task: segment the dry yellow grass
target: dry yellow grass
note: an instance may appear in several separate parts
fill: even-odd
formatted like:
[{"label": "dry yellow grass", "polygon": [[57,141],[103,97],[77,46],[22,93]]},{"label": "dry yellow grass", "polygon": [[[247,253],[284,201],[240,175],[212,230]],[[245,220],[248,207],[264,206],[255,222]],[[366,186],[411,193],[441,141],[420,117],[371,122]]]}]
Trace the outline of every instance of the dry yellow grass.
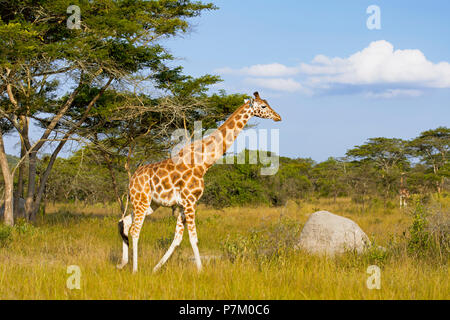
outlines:
[{"label": "dry yellow grass", "polygon": [[[92,206],[84,208],[73,205],[57,205],[48,209],[48,214],[34,227],[25,224],[15,229],[8,244],[0,248],[0,299],[450,299],[448,261],[412,257],[402,249],[406,240],[403,234],[411,225],[411,217],[407,212],[394,208],[386,210],[381,207],[372,207],[364,213],[348,199],[340,199],[335,203],[331,200],[315,200],[298,204],[291,202],[284,208],[231,208],[217,210],[200,207],[197,216],[200,253],[212,258],[205,262],[203,273],[197,274],[192,258],[192,251],[187,237],[161,272],[153,274],[151,270],[171,242],[176,223],[169,209],[160,209],[147,219],[141,234],[139,272],[132,275],[130,267],[120,271],[115,268],[121,253],[121,241],[117,232],[118,210],[112,207]],[[356,221],[375,243],[388,249],[387,256],[380,256],[377,252],[361,257],[350,254],[337,258],[315,257],[302,252],[270,246],[277,246],[278,237],[294,237],[311,213],[318,210],[328,210]],[[366,285],[368,265],[375,263],[381,267],[381,290],[369,290]],[[66,287],[68,265],[78,265],[81,270],[81,290],[71,290]],[[262,257],[254,254],[249,243],[253,249],[259,245],[264,246]],[[440,201],[444,208],[448,211],[448,201]],[[272,255],[264,256],[264,250],[272,250]],[[236,256],[232,256],[234,248],[239,251]]]}]

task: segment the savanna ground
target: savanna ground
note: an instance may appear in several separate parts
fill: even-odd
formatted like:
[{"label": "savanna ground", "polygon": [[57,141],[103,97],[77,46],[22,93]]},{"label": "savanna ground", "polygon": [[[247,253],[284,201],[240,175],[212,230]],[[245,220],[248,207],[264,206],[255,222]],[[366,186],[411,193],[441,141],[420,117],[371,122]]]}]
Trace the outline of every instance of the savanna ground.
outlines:
[{"label": "savanna ground", "polygon": [[[116,269],[121,253],[121,241],[116,228],[120,213],[112,207],[58,204],[47,209],[47,214],[39,219],[36,226],[20,222],[12,229],[0,228],[0,299],[450,299],[450,292],[447,248],[422,249],[421,234],[422,222],[413,209],[401,210],[393,205],[374,204],[361,214],[360,206],[347,199],[328,200],[322,199],[299,202],[288,202],[284,208],[230,208],[219,210],[200,207],[196,218],[201,255],[205,257],[203,273],[197,274],[192,257],[192,250],[186,233],[181,245],[159,273],[153,274],[152,269],[171,243],[176,220],[171,215],[171,210],[162,208],[146,219],[140,238],[139,272],[131,274],[131,265],[120,271]],[[327,210],[355,220],[374,243],[367,253],[359,256],[350,252],[335,258],[314,256],[292,249],[302,227],[311,213],[320,210]],[[381,290],[369,290],[365,282],[369,276],[366,272],[369,265],[378,265],[381,269]],[[68,265],[78,265],[81,270],[81,290],[66,288]],[[448,221],[450,198],[435,198],[427,206],[427,210],[438,210]]]}]

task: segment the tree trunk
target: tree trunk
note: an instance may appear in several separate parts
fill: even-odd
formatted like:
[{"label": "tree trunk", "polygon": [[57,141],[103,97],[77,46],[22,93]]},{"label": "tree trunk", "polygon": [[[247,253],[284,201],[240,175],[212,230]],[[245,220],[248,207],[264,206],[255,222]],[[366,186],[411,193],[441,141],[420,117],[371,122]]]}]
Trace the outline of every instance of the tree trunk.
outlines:
[{"label": "tree trunk", "polygon": [[29,167],[28,184],[27,195],[25,205],[25,209],[26,215],[28,220],[34,222],[36,218],[36,212],[35,207],[34,198],[36,187],[36,181],[37,159],[37,152],[32,151],[29,155]]},{"label": "tree trunk", "polygon": [[6,225],[10,226],[14,226],[13,203],[13,179],[12,175],[10,171],[4,147],[3,134],[0,130],[0,164],[2,171],[4,179],[5,188],[4,195],[4,221]]},{"label": "tree trunk", "polygon": [[[14,210],[16,215],[20,214],[19,213],[19,204],[20,198],[23,198],[24,183],[23,178],[25,170],[25,166],[24,161],[22,161],[19,166],[18,175],[18,179],[16,196],[14,199]],[[21,138],[21,159],[26,155],[26,151],[25,146]]]},{"label": "tree trunk", "polygon": [[53,151],[46,169],[45,170],[41,175],[39,181],[40,181],[38,189],[34,203],[32,214],[35,218],[36,215],[44,193],[45,187],[52,168],[56,160],[57,156],[67,141],[67,133],[66,135],[61,142],[58,144],[57,148]]},{"label": "tree trunk", "polygon": [[[111,76],[107,82],[90,102],[87,107],[83,115],[70,130],[67,131],[54,151],[51,156],[47,167],[40,176],[38,189],[36,193],[36,169],[37,151],[42,147],[44,140],[29,154],[29,175],[30,177],[28,193],[26,201],[26,209],[27,215],[30,214],[30,218],[34,220],[37,214],[48,178],[57,156],[70,137],[84,122],[88,116],[90,111],[96,102],[102,95],[113,80]],[[51,124],[47,128],[51,132],[59,119],[63,116],[75,98],[81,86],[81,81],[79,87],[75,90],[58,115],[54,117]],[[42,137],[47,140],[48,135]]]}]

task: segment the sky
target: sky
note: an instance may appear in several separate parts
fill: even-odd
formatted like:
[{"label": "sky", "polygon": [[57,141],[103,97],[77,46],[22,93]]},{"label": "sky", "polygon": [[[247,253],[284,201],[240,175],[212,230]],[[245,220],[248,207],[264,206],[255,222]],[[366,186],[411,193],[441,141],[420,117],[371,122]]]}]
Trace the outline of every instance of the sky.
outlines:
[{"label": "sky", "polygon": [[[362,144],[372,137],[392,137],[410,139],[429,129],[450,125],[450,22],[450,1],[374,1],[350,0],[346,1],[246,0],[212,1],[220,8],[196,18],[190,34],[165,42],[189,75],[198,76],[208,73],[220,75],[223,81],[213,89],[224,89],[228,93],[245,93],[250,95],[257,90],[282,117],[282,122],[258,120],[258,128],[279,129],[280,155],[292,157],[309,157],[320,162],[331,156],[340,157],[349,149]],[[379,29],[377,29],[375,11],[366,11],[371,4],[379,7]]]},{"label": "sky", "polygon": [[[245,93],[250,95],[256,90],[282,118],[281,123],[261,119],[255,122],[259,129],[279,129],[279,152],[282,156],[311,158],[320,162],[331,156],[336,157],[344,156],[347,150],[363,143],[372,137],[392,137],[410,139],[429,129],[450,125],[450,1],[380,1],[348,0],[344,1],[252,0],[211,1],[220,8],[192,20],[193,26],[189,33],[162,43],[179,59],[175,62],[184,67],[185,73],[194,76],[217,74],[224,80],[213,87],[213,91],[224,89],[228,93]],[[16,154],[20,151],[15,136],[5,139],[7,153]],[[379,16],[376,12],[367,9],[375,4],[379,9]]]}]

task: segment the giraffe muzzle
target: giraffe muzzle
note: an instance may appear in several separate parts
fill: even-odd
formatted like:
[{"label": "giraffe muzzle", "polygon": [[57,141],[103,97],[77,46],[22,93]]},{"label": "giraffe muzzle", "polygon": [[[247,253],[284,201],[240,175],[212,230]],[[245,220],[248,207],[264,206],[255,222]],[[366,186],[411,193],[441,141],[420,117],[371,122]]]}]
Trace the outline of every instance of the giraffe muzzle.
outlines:
[{"label": "giraffe muzzle", "polygon": [[274,118],[272,119],[276,122],[278,122],[282,120],[280,115],[276,114]]}]

